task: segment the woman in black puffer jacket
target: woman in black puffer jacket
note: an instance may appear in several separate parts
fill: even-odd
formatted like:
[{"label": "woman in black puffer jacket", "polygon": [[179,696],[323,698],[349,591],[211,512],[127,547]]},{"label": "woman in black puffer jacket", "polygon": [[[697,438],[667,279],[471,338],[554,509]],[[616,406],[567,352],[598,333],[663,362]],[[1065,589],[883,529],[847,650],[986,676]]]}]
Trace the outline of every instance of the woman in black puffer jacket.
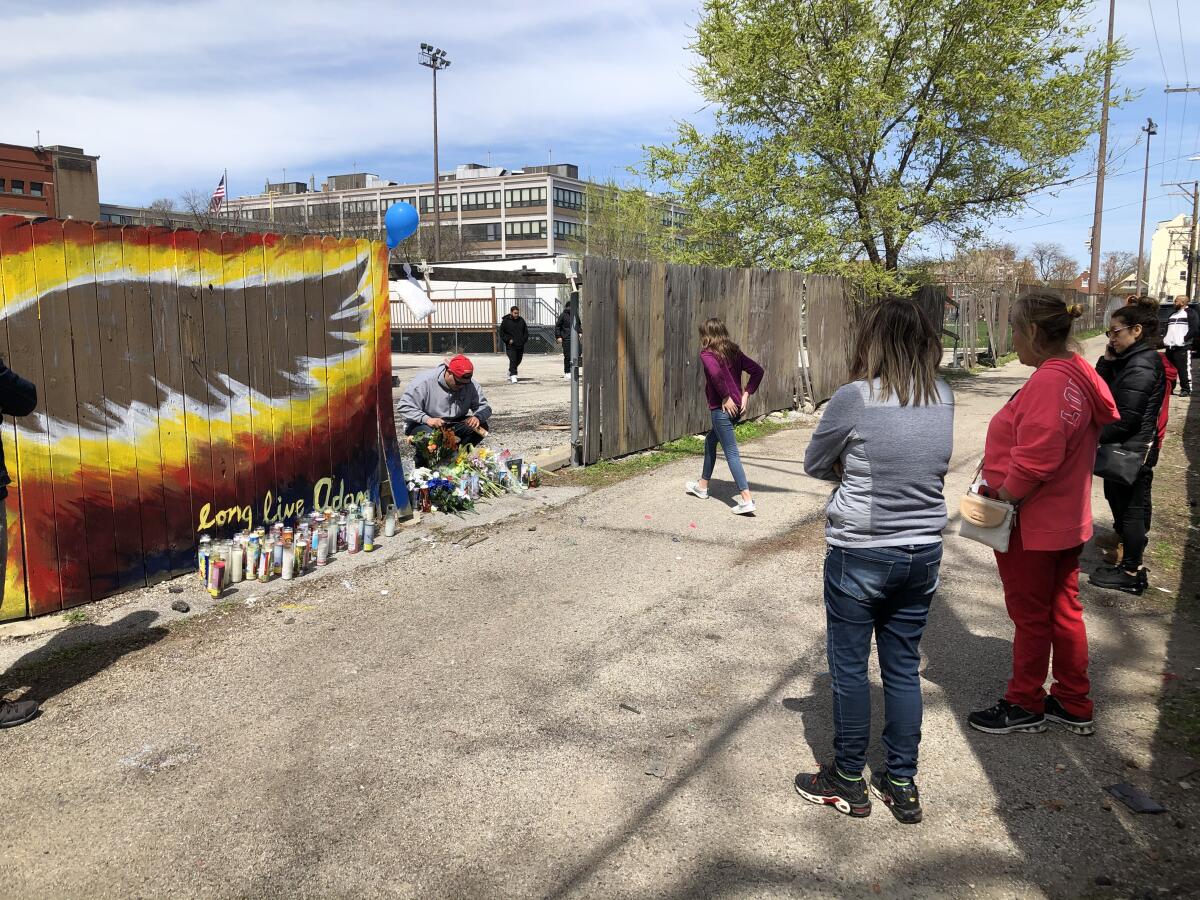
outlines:
[{"label": "woman in black puffer jacket", "polygon": [[1145,456],[1140,472],[1132,485],[1106,479],[1103,488],[1113,516],[1114,526],[1123,546],[1123,554],[1117,566],[1104,566],[1090,577],[1094,585],[1141,595],[1147,586],[1147,572],[1142,563],[1151,520],[1153,468],[1158,461],[1157,424],[1166,386],[1165,370],[1154,345],[1159,323],[1157,302],[1141,297],[1138,302],[1116,310],[1110,318],[1109,343],[1103,357],[1097,364],[1097,371],[1109,386],[1121,417],[1120,421],[1106,426],[1100,434],[1100,445],[1113,444]]}]

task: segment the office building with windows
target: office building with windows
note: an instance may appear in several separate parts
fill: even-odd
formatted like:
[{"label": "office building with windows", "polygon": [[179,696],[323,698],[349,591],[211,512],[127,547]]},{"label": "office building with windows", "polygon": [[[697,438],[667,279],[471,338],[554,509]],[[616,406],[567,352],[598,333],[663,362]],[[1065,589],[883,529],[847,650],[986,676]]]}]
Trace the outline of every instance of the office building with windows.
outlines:
[{"label": "office building with windows", "polygon": [[0,214],[14,214],[29,217],[44,217],[71,218],[95,221],[100,218],[97,173],[98,157],[86,154],[79,148],[58,145],[31,147],[0,143]]},{"label": "office building with windows", "polygon": [[[512,170],[469,163],[441,176],[437,185],[441,225],[460,240],[448,243],[447,230],[442,233],[442,255],[445,260],[460,255],[506,258],[515,256],[577,253],[584,250],[587,182],[580,180],[577,166],[563,163]],[[391,204],[402,200],[418,207],[422,222],[419,239],[431,247],[435,197],[433,183],[399,184],[365,173],[329,177],[320,191],[295,189],[303,185],[289,185],[290,191],[270,190],[260,195],[230,199],[229,214],[258,223],[267,231],[275,224],[302,224],[314,231],[346,236],[378,237],[383,231],[383,215]]]}]

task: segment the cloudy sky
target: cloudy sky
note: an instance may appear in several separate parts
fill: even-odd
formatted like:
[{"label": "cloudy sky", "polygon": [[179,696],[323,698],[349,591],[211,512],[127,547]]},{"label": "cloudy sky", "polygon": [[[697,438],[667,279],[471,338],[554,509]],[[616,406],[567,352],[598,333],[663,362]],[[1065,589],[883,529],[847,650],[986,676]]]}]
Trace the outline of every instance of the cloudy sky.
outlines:
[{"label": "cloudy sky", "polygon": [[[428,179],[430,167],[430,72],[416,65],[416,46],[424,40],[446,49],[454,65],[438,78],[442,168],[467,160],[514,167],[548,160],[574,162],[595,177],[617,174],[640,159],[642,145],[669,139],[676,119],[705,120],[702,102],[690,84],[688,43],[700,0],[515,0],[495,2],[384,0],[158,0],[60,1],[50,4],[21,4],[5,13],[4,53],[0,55],[0,140],[17,143],[65,143],[100,155],[101,197],[109,202],[144,203],[191,189],[210,190],[227,167],[233,195],[259,192],[265,180],[306,180],[349,171],[369,171],[394,180]],[[1176,0],[1119,0],[1117,26],[1136,55],[1120,74],[1122,85],[1142,93],[1139,99],[1114,114],[1110,142],[1118,157],[1106,196],[1105,249],[1135,249],[1140,201],[1141,125],[1152,115],[1160,126],[1151,154],[1150,225],[1189,206],[1160,182],[1200,178],[1200,164],[1177,158],[1200,152],[1200,95],[1173,95],[1166,106],[1163,84],[1200,83],[1200,29],[1180,27]],[[1037,240],[1058,241],[1083,260],[1094,187],[1086,183],[1041,198],[1019,219],[997,224],[994,235],[1027,246]],[[1081,157],[1077,169],[1085,174],[1095,160]]]}]

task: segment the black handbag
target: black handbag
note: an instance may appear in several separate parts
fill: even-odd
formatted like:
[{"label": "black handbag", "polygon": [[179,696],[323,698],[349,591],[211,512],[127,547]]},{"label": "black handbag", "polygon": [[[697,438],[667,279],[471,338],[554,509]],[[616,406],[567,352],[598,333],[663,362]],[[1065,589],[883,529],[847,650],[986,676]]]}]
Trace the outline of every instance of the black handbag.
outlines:
[{"label": "black handbag", "polygon": [[1121,444],[1101,444],[1098,449],[1093,474],[1107,481],[1111,481],[1130,487],[1137,478],[1150,453],[1149,448],[1141,452],[1125,449]]}]

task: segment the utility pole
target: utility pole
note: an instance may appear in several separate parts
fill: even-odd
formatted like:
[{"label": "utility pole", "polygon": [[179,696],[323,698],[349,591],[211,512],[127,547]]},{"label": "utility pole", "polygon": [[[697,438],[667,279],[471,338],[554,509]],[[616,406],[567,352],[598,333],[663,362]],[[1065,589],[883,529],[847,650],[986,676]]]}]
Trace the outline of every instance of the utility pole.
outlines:
[{"label": "utility pole", "polygon": [[441,260],[440,248],[440,180],[438,152],[437,87],[436,78],[437,72],[450,66],[451,62],[446,57],[446,52],[427,43],[421,43],[418,59],[419,64],[430,69],[433,77],[433,154],[434,168],[433,185],[434,195],[433,199],[434,219],[433,229],[434,237],[434,261]]},{"label": "utility pole", "polygon": [[1107,48],[1110,58],[1105,70],[1101,123],[1100,128],[1094,212],[1091,240],[1091,251],[1088,293],[1094,296],[1098,294],[1101,260],[1101,239],[1106,166],[1108,126],[1111,86],[1111,56],[1113,44],[1115,0],[1110,0],[1108,21]]},{"label": "utility pole", "polygon": [[1144,239],[1148,184],[1148,171],[1151,137],[1157,133],[1155,123],[1147,117],[1147,124],[1141,130],[1146,133],[1146,149],[1144,171],[1143,196],[1141,210],[1141,222],[1139,236],[1137,271],[1135,286],[1139,296],[1142,292],[1141,286],[1142,282],[1144,253]]}]

